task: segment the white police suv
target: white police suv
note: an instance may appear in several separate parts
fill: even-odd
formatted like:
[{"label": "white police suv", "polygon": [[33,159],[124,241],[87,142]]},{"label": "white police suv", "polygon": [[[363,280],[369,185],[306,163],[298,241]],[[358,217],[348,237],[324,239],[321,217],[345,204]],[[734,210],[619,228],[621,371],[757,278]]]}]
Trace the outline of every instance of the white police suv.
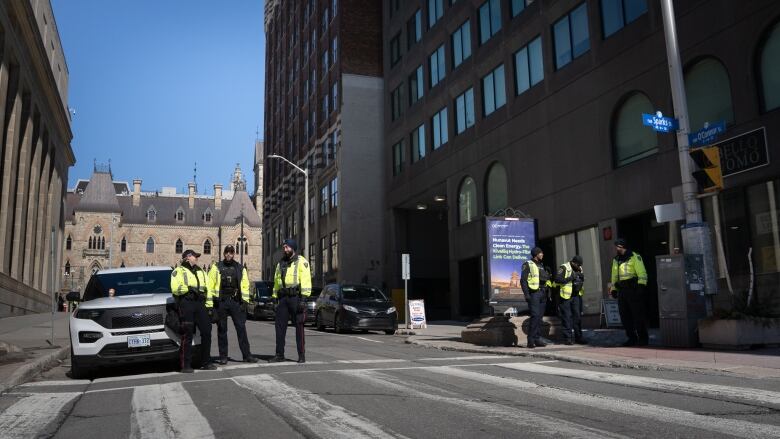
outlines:
[{"label": "white police suv", "polygon": [[[80,303],[70,315],[71,363],[71,374],[73,378],[88,377],[94,368],[110,365],[122,365],[137,362],[172,360],[178,357],[179,335],[164,324],[169,311],[176,311],[170,288],[171,267],[136,267],[104,270],[93,274],[89,280]],[[200,345],[199,334],[194,337],[193,344]],[[75,299],[69,294],[69,300]]]}]

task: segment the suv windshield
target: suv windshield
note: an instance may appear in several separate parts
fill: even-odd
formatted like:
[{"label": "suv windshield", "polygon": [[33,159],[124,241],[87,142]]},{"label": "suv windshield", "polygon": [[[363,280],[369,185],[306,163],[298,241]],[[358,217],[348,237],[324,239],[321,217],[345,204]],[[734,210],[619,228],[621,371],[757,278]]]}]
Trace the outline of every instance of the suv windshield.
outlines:
[{"label": "suv windshield", "polygon": [[109,289],[114,288],[116,296],[125,296],[146,294],[167,293],[171,293],[170,286],[171,270],[156,270],[152,271],[145,271],[123,272],[107,274],[98,273],[92,276],[88,284],[84,294],[83,300],[87,301],[108,296]]},{"label": "suv windshield", "polygon": [[255,283],[256,297],[264,298],[271,297],[272,293],[272,283],[267,281],[259,281]]},{"label": "suv windshield", "polygon": [[388,300],[384,294],[380,290],[371,287],[355,286],[346,286],[342,288],[342,295],[344,300],[353,301],[386,301]]}]

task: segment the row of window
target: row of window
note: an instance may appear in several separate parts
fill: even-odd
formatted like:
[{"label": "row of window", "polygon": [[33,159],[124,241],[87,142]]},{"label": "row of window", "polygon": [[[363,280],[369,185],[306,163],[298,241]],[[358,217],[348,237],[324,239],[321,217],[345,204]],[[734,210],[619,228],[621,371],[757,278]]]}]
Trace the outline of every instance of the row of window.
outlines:
[{"label": "row of window", "polygon": [[[484,203],[486,215],[494,215],[498,212],[509,207],[508,198],[508,181],[506,169],[501,163],[497,162],[490,166],[486,175],[484,183]],[[477,194],[478,194],[476,181],[470,176],[467,176],[462,179],[458,189],[458,224],[462,225],[470,222],[478,218]]]}]

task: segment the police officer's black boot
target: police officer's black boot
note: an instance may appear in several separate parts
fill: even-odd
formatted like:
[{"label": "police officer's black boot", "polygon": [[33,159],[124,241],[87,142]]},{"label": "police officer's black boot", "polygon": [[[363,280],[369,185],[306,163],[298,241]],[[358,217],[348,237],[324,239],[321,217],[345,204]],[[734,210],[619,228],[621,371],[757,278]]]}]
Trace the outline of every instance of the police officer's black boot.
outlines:
[{"label": "police officer's black boot", "polygon": [[244,360],[243,361],[247,363],[257,363],[258,361],[259,360],[255,357],[251,355],[248,357],[244,358]]},{"label": "police officer's black boot", "polygon": [[273,363],[282,362],[286,361],[286,359],[283,355],[277,354],[274,357],[269,360],[269,362]]},{"label": "police officer's black boot", "polygon": [[300,353],[298,358],[297,363],[304,363],[306,362],[305,358],[305,354],[304,353]]}]

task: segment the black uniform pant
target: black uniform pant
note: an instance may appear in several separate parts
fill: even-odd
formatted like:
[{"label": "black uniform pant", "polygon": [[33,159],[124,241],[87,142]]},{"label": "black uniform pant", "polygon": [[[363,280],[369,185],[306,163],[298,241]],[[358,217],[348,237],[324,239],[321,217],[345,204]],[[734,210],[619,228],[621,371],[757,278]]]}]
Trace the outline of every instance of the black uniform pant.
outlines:
[{"label": "black uniform pant", "polygon": [[545,309],[546,297],[546,291],[541,289],[530,293],[525,297],[528,304],[530,313],[530,318],[528,330],[528,343],[534,343],[540,339],[541,324]]},{"label": "black uniform pant", "polygon": [[622,323],[629,341],[647,345],[648,339],[647,321],[645,314],[645,299],[642,287],[626,287],[618,289],[618,301],[619,311]]},{"label": "black uniform pant", "polygon": [[201,337],[200,351],[201,365],[209,364],[210,360],[211,334],[211,321],[208,315],[204,300],[183,298],[178,301],[178,307],[180,319],[180,333],[181,337],[180,350],[180,359],[179,364],[181,368],[192,368],[192,341],[196,325]]},{"label": "black uniform pant", "polygon": [[582,302],[582,297],[576,293],[568,299],[560,298],[558,308],[560,317],[562,321],[563,331],[565,340],[571,341],[573,336],[576,341],[582,340],[581,318]]},{"label": "black uniform pant", "polygon": [[305,353],[304,323],[305,321],[305,308],[301,307],[299,312],[299,305],[301,300],[301,296],[285,296],[280,298],[275,312],[276,346],[276,355],[280,356],[284,356],[285,342],[288,321],[292,320],[295,325],[296,333],[296,345],[299,356]]},{"label": "black uniform pant", "polygon": [[228,359],[228,340],[227,336],[228,328],[228,324],[227,320],[228,316],[232,319],[236,332],[240,349],[244,360],[251,358],[251,354],[250,347],[246,330],[246,313],[242,311],[239,302],[235,299],[231,297],[226,297],[219,300],[218,310],[220,318],[217,323],[219,353],[220,359]]}]

